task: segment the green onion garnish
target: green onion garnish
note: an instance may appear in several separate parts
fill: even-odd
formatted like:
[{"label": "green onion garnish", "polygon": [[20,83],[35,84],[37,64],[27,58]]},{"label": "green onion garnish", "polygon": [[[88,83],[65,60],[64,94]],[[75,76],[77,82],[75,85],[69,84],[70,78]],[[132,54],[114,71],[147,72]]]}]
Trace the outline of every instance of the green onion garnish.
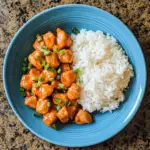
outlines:
[{"label": "green onion garnish", "polygon": [[60,80],[60,75],[57,75],[56,78],[56,80]]},{"label": "green onion garnish", "polygon": [[48,70],[49,68],[49,64],[47,63],[44,67],[45,70]]},{"label": "green onion garnish", "polygon": [[83,84],[83,80],[79,79],[78,79],[76,83],[79,84]]},{"label": "green onion garnish", "polygon": [[56,130],[57,130],[56,125],[54,124],[50,127],[52,128]]},{"label": "green onion garnish", "polygon": [[48,81],[50,82],[54,81],[54,78],[49,78]]},{"label": "green onion garnish", "polygon": [[25,72],[27,71],[27,67],[22,67],[22,72],[26,73]]},{"label": "green onion garnish", "polygon": [[41,65],[44,67],[47,63],[46,61],[42,61]]},{"label": "green onion garnish", "polygon": [[38,61],[39,58],[40,57],[36,55],[35,57]]},{"label": "green onion garnish", "polygon": [[49,47],[45,46],[40,47],[43,49],[48,50],[48,48]]},{"label": "green onion garnish", "polygon": [[72,31],[74,34],[78,34],[79,32],[79,31],[75,26],[74,28],[73,26]]},{"label": "green onion garnish", "polygon": [[41,83],[39,80],[38,83],[34,83],[32,84],[34,88],[36,88],[40,87]]},{"label": "green onion garnish", "polygon": [[54,72],[57,70],[54,68],[50,68],[49,71]]},{"label": "green onion garnish", "polygon": [[57,72],[59,75],[62,71],[62,69],[60,68],[58,68]]},{"label": "green onion garnish", "polygon": [[52,53],[53,52],[49,51],[47,46],[42,46],[41,49],[44,55],[44,56],[48,55]]},{"label": "green onion garnish", "polygon": [[28,63],[28,69],[29,71],[32,67],[32,64],[30,63]]},{"label": "green onion garnish", "polygon": [[20,92],[24,92],[25,90],[25,89],[20,87]]},{"label": "green onion garnish", "polygon": [[69,105],[68,104],[68,100],[65,100],[64,103],[65,106]]},{"label": "green onion garnish", "polygon": [[58,49],[54,49],[53,52],[56,52],[54,53],[58,52]]},{"label": "green onion garnish", "polygon": [[25,96],[25,92],[23,91],[20,92],[22,96]]},{"label": "green onion garnish", "polygon": [[59,54],[62,55],[65,53],[65,49],[61,50],[60,49]]},{"label": "green onion garnish", "polygon": [[42,37],[38,34],[36,36],[38,42],[41,42],[42,41]]},{"label": "green onion garnish", "polygon": [[41,118],[42,116],[42,115],[36,112],[33,112],[33,116]]},{"label": "green onion garnish", "polygon": [[27,67],[27,64],[25,63],[22,64],[23,67]]},{"label": "green onion garnish", "polygon": [[55,98],[55,101],[59,103],[61,103],[61,99],[57,98]]},{"label": "green onion garnish", "polygon": [[82,73],[81,69],[79,68],[78,67],[75,71],[78,76],[80,76]]},{"label": "green onion garnish", "polygon": [[47,106],[50,107],[51,105],[50,101],[49,103],[48,101]]},{"label": "green onion garnish", "polygon": [[38,81],[39,77],[38,76],[34,76],[32,79],[32,80],[37,81]]},{"label": "green onion garnish", "polygon": [[43,77],[39,77],[39,79],[37,79],[41,82],[45,79]]},{"label": "green onion garnish", "polygon": [[57,105],[56,108],[56,109],[58,112],[61,108],[61,106]]},{"label": "green onion garnish", "polygon": [[25,56],[24,61],[25,62],[29,61],[28,60]]},{"label": "green onion garnish", "polygon": [[58,87],[62,89],[64,88],[64,84],[58,84]]}]

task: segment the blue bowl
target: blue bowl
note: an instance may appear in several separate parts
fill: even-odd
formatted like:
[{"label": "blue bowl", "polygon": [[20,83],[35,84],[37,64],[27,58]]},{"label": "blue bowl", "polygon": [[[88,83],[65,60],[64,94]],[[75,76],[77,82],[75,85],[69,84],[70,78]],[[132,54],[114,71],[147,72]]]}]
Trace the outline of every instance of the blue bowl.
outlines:
[{"label": "blue bowl", "polygon": [[[39,137],[49,142],[64,146],[74,147],[78,147],[87,146],[99,143],[108,139],[116,134],[124,128],[129,122],[133,117],[137,111],[139,107],[143,97],[146,85],[146,67],[145,62],[142,51],[137,41],[131,32],[122,22],[112,15],[107,12],[97,8],[85,5],[65,5],[52,8],[47,10],[36,15],[20,28],[11,42],[7,51],[4,62],[3,74],[4,86],[8,101],[19,120],[33,133]],[[117,39],[124,49],[129,58],[129,59],[133,66],[135,75],[131,82],[127,91],[125,94],[125,101],[121,104],[119,108],[111,113],[108,112],[103,114],[101,113],[93,113],[94,119],[95,120],[92,124],[82,125],[70,124],[62,125],[58,125],[59,130],[57,131],[54,130],[42,123],[42,120],[34,117],[32,114],[33,110],[29,108],[24,105],[24,98],[20,95],[19,88],[19,84],[21,76],[21,66],[23,59],[29,55],[33,49],[32,44],[37,34],[42,34],[50,30],[54,32],[57,27],[59,27],[70,33],[72,27],[76,27],[79,29],[84,28],[88,30],[94,30],[92,31],[100,30],[113,36]]]}]

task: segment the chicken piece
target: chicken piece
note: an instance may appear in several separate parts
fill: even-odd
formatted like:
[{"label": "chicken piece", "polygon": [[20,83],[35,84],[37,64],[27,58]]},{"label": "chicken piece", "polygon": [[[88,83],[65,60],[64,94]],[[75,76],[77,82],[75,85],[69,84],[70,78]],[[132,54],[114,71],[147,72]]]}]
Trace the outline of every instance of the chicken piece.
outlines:
[{"label": "chicken piece", "polygon": [[45,57],[46,59],[47,64],[48,63],[51,68],[56,68],[60,65],[57,54],[55,53],[53,53]]},{"label": "chicken piece", "polygon": [[74,100],[79,98],[80,94],[80,88],[78,84],[74,83],[72,83],[72,84],[69,88],[67,92],[67,95],[70,100]]},{"label": "chicken piece", "polygon": [[77,107],[75,106],[67,106],[67,108],[69,119],[71,119],[71,121],[74,117]]},{"label": "chicken piece", "polygon": [[91,123],[92,121],[92,117],[91,117],[90,113],[89,113],[85,110],[80,109],[75,117],[75,123],[78,124],[82,124]]},{"label": "chicken piece", "polygon": [[26,105],[29,107],[34,108],[35,109],[37,104],[37,100],[36,96],[28,96],[30,97],[26,97],[24,103]]},{"label": "chicken piece", "polygon": [[47,32],[47,33],[43,35],[43,39],[45,43],[45,45],[49,48],[47,49],[52,50],[54,45],[55,45],[56,41],[56,39],[55,35],[51,32]]},{"label": "chicken piece", "polygon": [[76,81],[76,73],[72,70],[64,72],[61,74],[61,80],[62,84],[66,87],[69,87],[72,83]]},{"label": "chicken piece", "polygon": [[67,107],[65,106],[63,106],[59,111],[57,114],[57,116],[62,123],[67,123],[69,119],[68,110],[67,112]]},{"label": "chicken piece", "polygon": [[71,70],[70,66],[68,65],[70,64],[61,64],[62,73],[63,72]]},{"label": "chicken piece", "polygon": [[42,38],[42,36],[38,35],[37,38],[34,43],[33,46],[35,50],[40,50],[43,45],[44,47],[44,42]]},{"label": "chicken piece", "polygon": [[70,36],[63,30],[59,28],[56,29],[57,35],[57,45],[58,49],[67,48],[71,46],[72,44],[72,40]]},{"label": "chicken piece", "polygon": [[34,81],[35,77],[39,77],[40,75],[40,71],[38,69],[34,68],[32,68],[29,72],[29,74],[32,81],[33,79]]},{"label": "chicken piece", "polygon": [[38,69],[41,69],[42,67],[41,63],[44,58],[43,59],[42,52],[38,51],[35,51],[29,55],[28,59],[30,63]]},{"label": "chicken piece", "polygon": [[42,83],[47,83],[47,82],[52,80],[53,78],[54,80],[57,74],[56,71],[47,70],[43,70],[40,76],[41,77],[45,80],[42,81]]},{"label": "chicken piece", "polygon": [[50,109],[49,104],[48,106],[49,100],[47,99],[39,99],[37,102],[36,108],[36,112],[40,113],[41,114],[46,114]]},{"label": "chicken piece", "polygon": [[51,110],[51,111],[43,115],[43,121],[47,126],[51,126],[56,122],[57,118],[57,111],[54,109]]},{"label": "chicken piece", "polygon": [[30,90],[32,87],[32,81],[29,74],[27,75],[23,75],[20,82],[20,87],[25,88],[23,89]]},{"label": "chicken piece", "polygon": [[73,55],[71,50],[64,50],[64,53],[63,54],[59,53],[58,54],[59,59],[61,63],[72,63],[73,59]]},{"label": "chicken piece", "polygon": [[53,101],[53,103],[60,106],[64,106],[65,101],[68,101],[68,98],[66,93],[55,93],[52,95]]},{"label": "chicken piece", "polygon": [[33,87],[32,89],[32,93],[36,95],[40,98],[44,99],[51,95],[53,91],[53,86],[52,86],[48,84],[43,84],[38,88]]}]

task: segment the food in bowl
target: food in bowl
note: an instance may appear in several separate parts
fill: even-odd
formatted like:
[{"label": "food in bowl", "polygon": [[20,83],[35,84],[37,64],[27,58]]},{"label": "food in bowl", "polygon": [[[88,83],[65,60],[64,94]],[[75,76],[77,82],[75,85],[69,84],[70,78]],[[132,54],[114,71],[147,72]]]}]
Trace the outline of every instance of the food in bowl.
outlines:
[{"label": "food in bowl", "polygon": [[125,97],[123,92],[128,86],[130,80],[133,75],[133,69],[131,64],[129,63],[128,58],[123,50],[114,37],[104,33],[100,31],[92,32],[94,31],[87,31],[83,28],[78,35],[72,35],[73,42],[72,49],[74,57],[74,64],[73,69],[79,68],[83,71],[79,77],[79,80],[82,81],[81,88],[80,96],[77,102],[82,105],[82,107],[90,112],[97,111],[105,112],[106,111],[111,111],[118,108],[120,102],[124,101]]},{"label": "food in bowl", "polygon": [[58,118],[61,123],[66,123],[70,120],[74,120],[78,124],[84,124],[92,122],[92,117],[90,113],[82,109],[81,105],[76,102],[80,95],[80,85],[78,79],[79,73],[81,72],[79,68],[73,70],[72,67],[73,58],[73,54],[70,48],[73,42],[70,35],[67,34],[63,29],[57,28],[55,36],[52,32],[48,32],[43,35],[37,35],[35,42],[33,44],[34,51],[25,59],[22,67],[23,75],[20,82],[21,92],[25,97],[24,104],[29,107],[35,109],[37,113],[43,115],[43,122],[48,126],[55,127],[55,123]]},{"label": "food in bowl", "polygon": [[111,36],[103,34],[103,32],[99,31],[94,32],[83,29],[79,32],[76,28],[72,28],[75,34],[71,36],[63,30],[57,27],[56,31],[56,35],[51,32],[48,32],[43,35],[38,35],[33,45],[34,51],[24,61],[22,69],[24,73],[20,82],[21,92],[25,98],[24,104],[36,110],[38,114],[34,114],[43,116],[43,122],[48,126],[55,127],[56,120],[60,120],[61,123],[66,123],[71,120],[78,124],[92,123],[92,115],[88,112],[99,111],[103,112],[107,111],[111,111],[117,108],[120,102],[124,100],[124,91],[127,87],[131,77],[133,76],[133,70],[132,66],[128,61],[128,59],[124,52],[115,39]]}]

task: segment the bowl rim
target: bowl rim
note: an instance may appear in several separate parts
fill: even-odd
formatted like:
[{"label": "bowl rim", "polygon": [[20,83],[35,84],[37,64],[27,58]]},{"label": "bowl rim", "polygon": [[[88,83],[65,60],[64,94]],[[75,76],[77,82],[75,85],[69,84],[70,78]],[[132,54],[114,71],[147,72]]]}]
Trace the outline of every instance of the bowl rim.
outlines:
[{"label": "bowl rim", "polygon": [[[64,4],[66,5],[61,5],[51,8],[49,8],[37,14],[31,18],[24,24],[21,26],[15,34],[8,47],[5,55],[3,67],[3,84],[6,95],[7,101],[8,99],[9,104],[13,110],[18,119],[20,120],[22,124],[34,134],[43,140],[47,141],[48,142],[53,143],[57,145],[65,146],[70,147],[84,147],[94,145],[105,141],[109,139],[117,134],[128,125],[131,120],[132,120],[139,108],[143,99],[145,93],[147,81],[147,74],[146,63],[143,52],[141,48],[139,43],[134,35],[130,29],[119,19],[110,13],[104,10],[93,6],[82,4]],[[69,143],[59,142],[46,138],[38,133],[32,129],[30,127],[22,118],[16,110],[14,106],[8,93],[6,82],[6,64],[8,60],[8,56],[11,49],[13,45],[15,40],[22,31],[28,25],[37,18],[42,15],[50,11],[52,11],[59,8],[64,8],[66,7],[84,7],[95,10],[100,11],[112,17],[128,30],[133,38],[134,38],[140,51],[141,51],[141,55],[144,63],[144,71],[145,69],[144,76],[145,79],[144,84],[143,91],[139,100],[139,102],[127,121],[120,127],[116,131],[116,132],[111,134],[107,137],[106,137],[102,140],[96,140],[95,142],[93,141],[89,143],[76,145],[71,144],[71,146]]]}]

